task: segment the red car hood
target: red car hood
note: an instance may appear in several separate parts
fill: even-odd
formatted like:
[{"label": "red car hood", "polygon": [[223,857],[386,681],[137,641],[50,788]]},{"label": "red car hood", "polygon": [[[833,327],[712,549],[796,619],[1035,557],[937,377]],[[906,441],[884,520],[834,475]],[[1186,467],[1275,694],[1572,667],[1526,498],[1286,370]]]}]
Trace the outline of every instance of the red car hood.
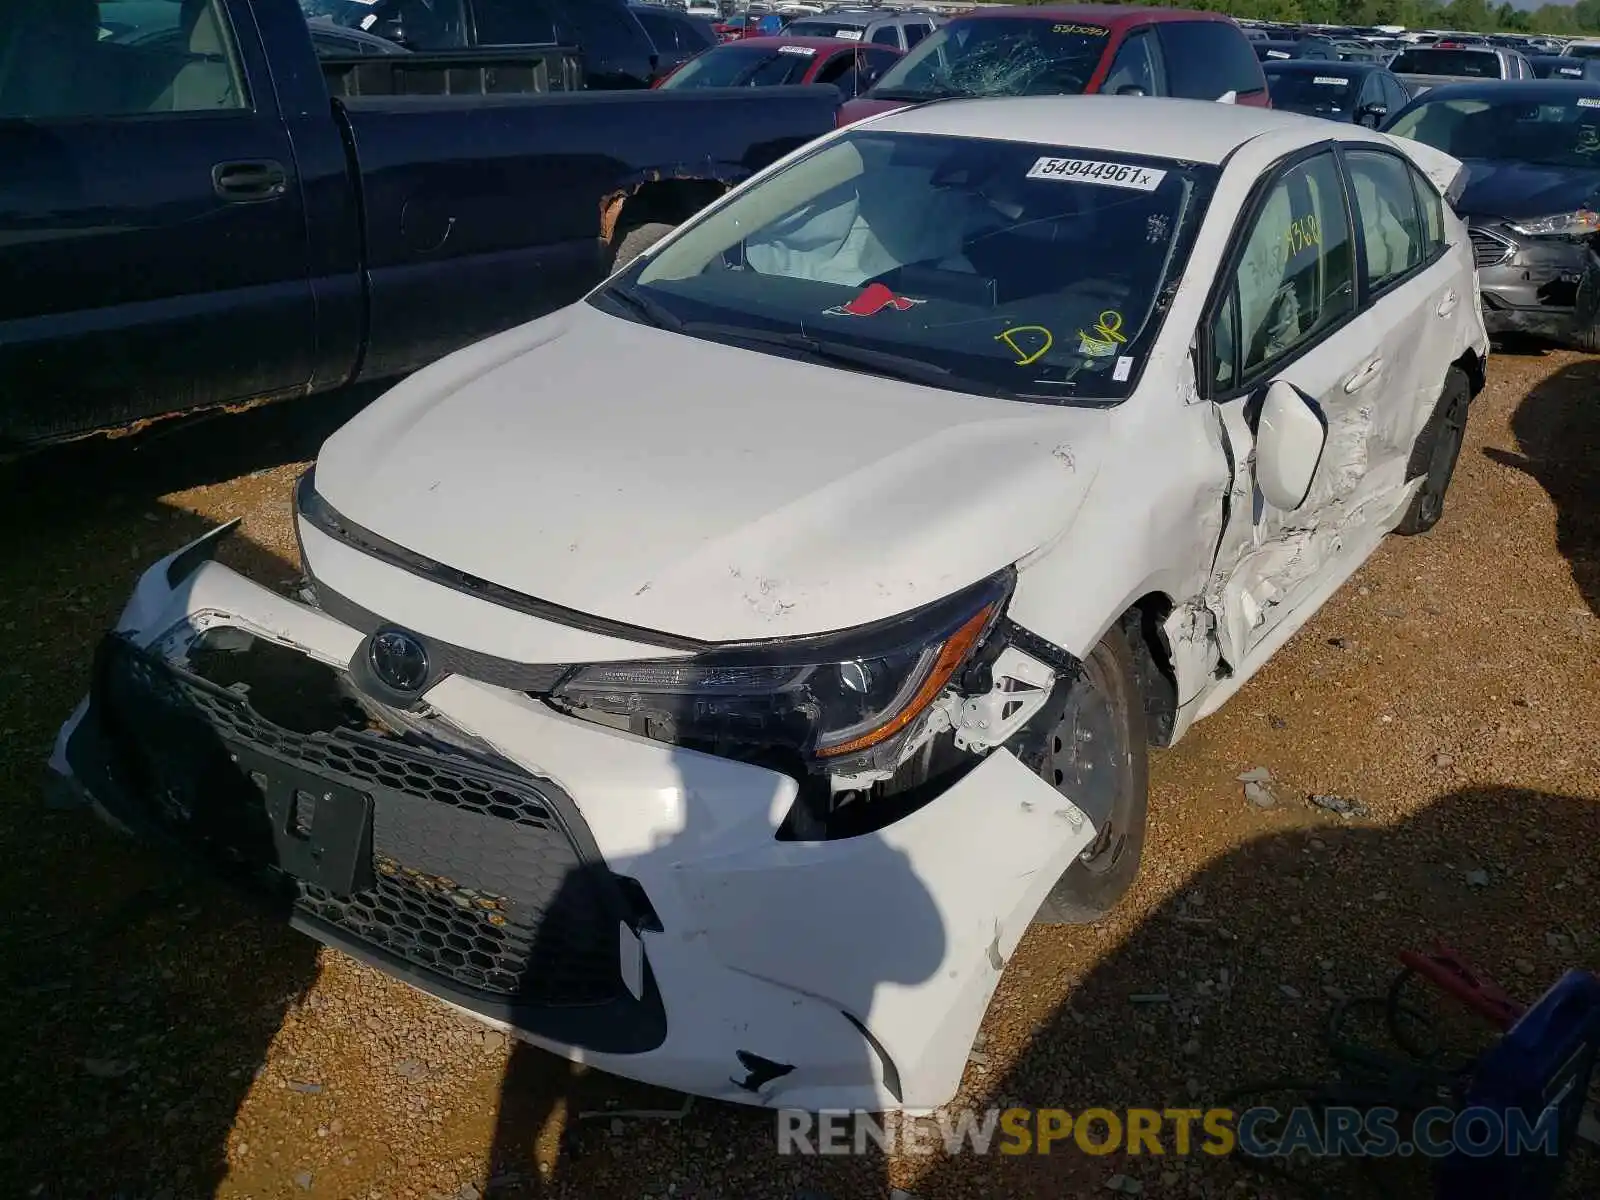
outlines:
[{"label": "red car hood", "polygon": [[911,106],[906,101],[876,100],[869,98],[858,98],[846,102],[839,109],[836,118],[836,128],[843,128],[864,118]]}]

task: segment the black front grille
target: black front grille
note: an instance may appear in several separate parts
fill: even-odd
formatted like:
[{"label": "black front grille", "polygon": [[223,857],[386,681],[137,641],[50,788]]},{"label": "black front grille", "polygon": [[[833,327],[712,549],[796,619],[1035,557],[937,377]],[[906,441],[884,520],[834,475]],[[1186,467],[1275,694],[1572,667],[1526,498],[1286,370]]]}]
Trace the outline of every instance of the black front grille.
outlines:
[{"label": "black front grille", "polygon": [[618,933],[629,912],[616,880],[602,867],[576,812],[547,784],[513,768],[402,742],[366,727],[301,732],[267,720],[236,687],[228,690],[114,637],[102,652],[95,701],[153,817],[166,831],[227,861],[269,868],[268,875],[283,880],[282,838],[265,803],[269,774],[278,769],[313,782],[296,785],[288,825],[316,827],[315,779],[371,796],[371,869],[347,896],[299,878],[290,878],[294,907],[379,953],[429,971],[471,993],[537,1006],[598,1005],[624,998]]},{"label": "black front grille", "polygon": [[1497,235],[1481,229],[1474,228],[1469,231],[1469,236],[1473,249],[1475,266],[1480,269],[1497,265],[1509,259],[1515,251],[1514,244]]}]

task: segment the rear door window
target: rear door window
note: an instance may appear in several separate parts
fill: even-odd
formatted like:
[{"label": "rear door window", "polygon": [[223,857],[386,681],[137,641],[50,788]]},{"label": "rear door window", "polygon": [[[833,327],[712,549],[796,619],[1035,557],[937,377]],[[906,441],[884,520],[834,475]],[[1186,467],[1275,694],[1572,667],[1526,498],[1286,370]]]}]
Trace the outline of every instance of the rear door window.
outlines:
[{"label": "rear door window", "polygon": [[1408,273],[1424,259],[1424,234],[1407,163],[1396,155],[1366,150],[1349,150],[1345,156],[1364,248],[1365,280],[1367,293],[1378,292]]},{"label": "rear door window", "polygon": [[1256,50],[1238,28],[1227,22],[1164,22],[1157,27],[1162,42],[1169,86],[1175,96],[1213,100],[1231,90],[1243,96],[1260,94],[1267,88]]},{"label": "rear door window", "polygon": [[546,0],[473,0],[478,45],[550,45],[559,43],[556,14]]}]

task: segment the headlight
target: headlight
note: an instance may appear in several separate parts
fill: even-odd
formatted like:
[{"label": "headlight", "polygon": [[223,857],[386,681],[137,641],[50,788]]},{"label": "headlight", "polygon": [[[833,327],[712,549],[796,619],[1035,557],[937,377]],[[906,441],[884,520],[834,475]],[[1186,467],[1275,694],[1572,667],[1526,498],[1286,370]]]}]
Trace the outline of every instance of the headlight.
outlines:
[{"label": "headlight", "polygon": [[573,715],[627,719],[628,728],[662,740],[726,751],[739,747],[793,751],[819,765],[859,764],[863,758],[886,765],[898,743],[948,685],[999,618],[1013,579],[1009,570],[945,601],[877,625],[832,635],[724,649],[683,660],[595,664],[577,669],[557,686],[550,700]]},{"label": "headlight", "polygon": [[1527,236],[1556,236],[1583,237],[1600,231],[1600,213],[1585,208],[1572,212],[1515,222],[1508,222],[1509,229]]}]

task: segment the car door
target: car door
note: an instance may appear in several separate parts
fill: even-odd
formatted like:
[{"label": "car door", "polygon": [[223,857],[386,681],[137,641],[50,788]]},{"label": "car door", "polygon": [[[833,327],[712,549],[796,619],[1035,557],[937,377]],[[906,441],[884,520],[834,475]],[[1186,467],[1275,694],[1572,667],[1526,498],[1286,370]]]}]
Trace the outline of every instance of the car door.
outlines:
[{"label": "car door", "polygon": [[1135,95],[1169,95],[1162,66],[1162,58],[1154,29],[1149,25],[1128,32],[1118,46],[1098,91],[1108,95],[1130,94]]},{"label": "car door", "polygon": [[5,382],[0,440],[39,441],[187,409],[292,394],[307,387],[314,369],[315,332],[306,222],[291,143],[249,19],[236,31],[221,0],[152,0],[104,5],[117,19],[107,26],[93,0],[7,0],[0,12],[0,379]]},{"label": "car door", "polygon": [[1437,192],[1403,155],[1378,147],[1348,145],[1340,149],[1350,186],[1355,223],[1360,293],[1374,336],[1358,396],[1368,407],[1365,471],[1345,502],[1353,511],[1369,505],[1383,517],[1399,508],[1413,446],[1439,398],[1444,384],[1444,365],[1451,361],[1457,306],[1474,302],[1457,278],[1457,269],[1446,254],[1441,209]]},{"label": "car door", "polygon": [[[1357,305],[1355,244],[1339,162],[1329,146],[1283,164],[1261,188],[1235,233],[1235,249],[1213,296],[1202,368],[1232,462],[1233,478],[1207,600],[1217,618],[1224,657],[1235,670],[1251,670],[1251,653],[1344,560],[1367,551],[1348,528],[1351,516],[1345,507],[1366,470],[1369,419],[1365,410],[1379,399],[1367,367],[1378,330]],[[1284,381],[1322,416],[1328,436],[1307,497],[1293,512],[1276,509],[1265,500],[1254,473],[1256,418],[1269,385]]]}]

